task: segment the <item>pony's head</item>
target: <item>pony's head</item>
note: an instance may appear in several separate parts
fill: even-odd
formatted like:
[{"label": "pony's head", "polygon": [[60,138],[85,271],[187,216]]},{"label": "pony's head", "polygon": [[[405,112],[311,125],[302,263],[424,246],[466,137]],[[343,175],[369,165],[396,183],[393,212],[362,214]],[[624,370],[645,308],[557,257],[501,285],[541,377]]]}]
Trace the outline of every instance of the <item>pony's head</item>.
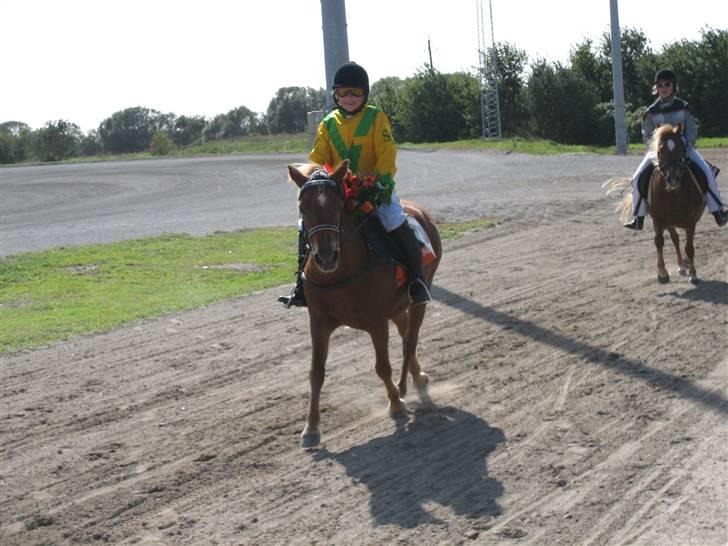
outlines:
[{"label": "pony's head", "polygon": [[341,242],[342,220],[344,209],[344,194],[342,182],[348,171],[349,161],[345,159],[330,173],[313,164],[300,167],[288,165],[289,178],[300,188],[298,201],[305,234],[317,267],[323,272],[329,273],[337,270],[339,259]]},{"label": "pony's head", "polygon": [[655,132],[651,142],[650,147],[655,154],[655,164],[665,181],[665,187],[667,191],[672,191],[678,188],[682,179],[683,173],[686,166],[686,145],[683,135],[683,127],[681,123],[676,126],[668,125],[660,126]]}]

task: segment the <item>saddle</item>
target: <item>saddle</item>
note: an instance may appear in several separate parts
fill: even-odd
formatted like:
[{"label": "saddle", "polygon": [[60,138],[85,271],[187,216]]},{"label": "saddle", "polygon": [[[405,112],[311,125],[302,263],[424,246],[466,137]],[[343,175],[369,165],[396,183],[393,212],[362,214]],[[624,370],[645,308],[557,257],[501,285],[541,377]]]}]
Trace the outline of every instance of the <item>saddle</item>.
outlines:
[{"label": "saddle", "polygon": [[[639,192],[643,199],[647,200],[650,180],[654,170],[654,164],[649,164],[645,170],[641,174],[638,180],[638,186]],[[705,196],[708,188],[706,176],[703,172],[694,162],[687,160],[687,165],[695,177],[702,192]],[[708,164],[716,178],[720,170],[718,167],[708,162]]]},{"label": "saddle", "polygon": [[[407,282],[408,276],[405,259],[398,246],[391,238],[378,218],[373,214],[363,218],[355,219],[355,227],[360,230],[376,262],[391,266],[395,269],[395,276],[398,287],[404,286]],[[424,266],[435,260],[436,256],[432,248],[430,240],[425,231],[416,219],[407,213],[406,220],[414,231],[416,237],[420,244],[422,251],[422,260]]]}]

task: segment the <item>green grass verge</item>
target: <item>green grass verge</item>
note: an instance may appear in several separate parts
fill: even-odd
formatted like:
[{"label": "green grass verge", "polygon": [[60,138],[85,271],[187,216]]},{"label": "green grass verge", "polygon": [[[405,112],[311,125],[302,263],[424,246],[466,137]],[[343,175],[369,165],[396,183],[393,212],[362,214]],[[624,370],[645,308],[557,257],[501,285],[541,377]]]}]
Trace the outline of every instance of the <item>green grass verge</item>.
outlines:
[{"label": "green grass verge", "polygon": [[[422,149],[485,149],[506,152],[514,152],[535,155],[555,155],[569,153],[593,153],[609,155],[615,155],[615,146],[601,147],[581,145],[570,145],[544,140],[528,140],[520,138],[512,138],[503,140],[485,139],[469,139],[450,142],[432,143],[421,143],[417,144],[407,143],[400,144],[401,148]],[[699,138],[697,144],[698,149],[719,148],[728,147],[728,137],[721,138]],[[642,143],[629,144],[629,153],[645,153],[646,146]]]},{"label": "green grass verge", "polygon": [[[108,244],[64,248],[16,255],[0,260],[0,354],[31,348],[79,335],[106,331],[128,322],[197,307],[227,298],[245,295],[257,290],[292,283],[295,269],[297,236],[295,228],[265,228],[197,237],[173,234]],[[494,220],[475,220],[461,223],[439,225],[444,238],[456,237],[466,232],[495,225]]]},{"label": "green grass verge", "polygon": [[[252,153],[298,153],[305,155],[310,148],[310,136],[304,132],[296,134],[264,135],[251,136],[233,140],[212,141],[204,144],[178,148],[166,156],[154,156],[148,152],[128,154],[91,156],[73,158],[63,161],[67,163],[122,160],[132,160],[149,159],[157,157],[186,157],[210,155],[226,155]],[[521,138],[514,138],[499,140],[477,138],[448,142],[426,143],[399,143],[399,147],[405,149],[486,149],[535,155],[554,155],[568,153],[594,153],[610,155],[615,154],[615,146],[600,147],[580,145],[567,145],[545,140],[528,140]],[[697,143],[698,149],[721,148],[728,147],[728,137],[700,138]],[[629,153],[643,154],[646,146],[642,143],[629,144]],[[11,167],[14,165],[3,165],[3,167]]]}]

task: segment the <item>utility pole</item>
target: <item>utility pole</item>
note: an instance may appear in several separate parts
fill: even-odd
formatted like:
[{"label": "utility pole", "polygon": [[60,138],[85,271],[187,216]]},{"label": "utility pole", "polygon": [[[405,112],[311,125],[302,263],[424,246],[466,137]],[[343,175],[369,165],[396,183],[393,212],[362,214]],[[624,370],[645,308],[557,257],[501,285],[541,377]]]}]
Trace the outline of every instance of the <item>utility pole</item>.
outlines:
[{"label": "utility pole", "polygon": [[427,42],[428,46],[429,60],[429,65],[431,71],[434,67],[433,68],[433,63],[431,47],[431,42],[429,36]]},{"label": "utility pole", "polygon": [[618,0],[610,0],[611,30],[611,47],[613,82],[614,114],[615,126],[616,148],[618,155],[626,155],[627,151],[627,135],[625,109],[623,75],[621,49],[621,38],[618,15]]},{"label": "utility pole", "polygon": [[326,109],[330,112],[334,107],[333,97],[330,92],[333,83],[333,79],[336,69],[343,64],[349,61],[348,40],[345,6],[345,0],[321,0],[322,15],[326,81],[325,89],[327,90]]}]

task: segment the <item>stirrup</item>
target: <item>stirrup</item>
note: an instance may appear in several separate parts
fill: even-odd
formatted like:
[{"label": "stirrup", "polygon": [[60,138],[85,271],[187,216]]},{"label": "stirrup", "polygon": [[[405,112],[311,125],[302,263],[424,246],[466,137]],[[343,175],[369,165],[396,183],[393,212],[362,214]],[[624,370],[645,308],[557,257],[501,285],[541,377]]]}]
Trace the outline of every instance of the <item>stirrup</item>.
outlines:
[{"label": "stirrup", "polygon": [[285,307],[287,309],[293,306],[300,307],[306,307],[307,305],[303,292],[303,288],[296,285],[291,291],[288,295],[283,295],[278,297],[277,301],[283,304]]},{"label": "stirrup", "polygon": [[640,231],[643,229],[644,221],[644,217],[640,216],[635,216],[631,221],[623,225],[625,228]]},{"label": "stirrup", "polygon": [[425,305],[431,301],[431,295],[426,283],[420,279],[415,279],[409,284],[408,291],[409,298],[412,306]]},{"label": "stirrup", "polygon": [[728,214],[725,210],[720,209],[712,213],[718,226],[721,227],[725,226],[728,221]]}]

